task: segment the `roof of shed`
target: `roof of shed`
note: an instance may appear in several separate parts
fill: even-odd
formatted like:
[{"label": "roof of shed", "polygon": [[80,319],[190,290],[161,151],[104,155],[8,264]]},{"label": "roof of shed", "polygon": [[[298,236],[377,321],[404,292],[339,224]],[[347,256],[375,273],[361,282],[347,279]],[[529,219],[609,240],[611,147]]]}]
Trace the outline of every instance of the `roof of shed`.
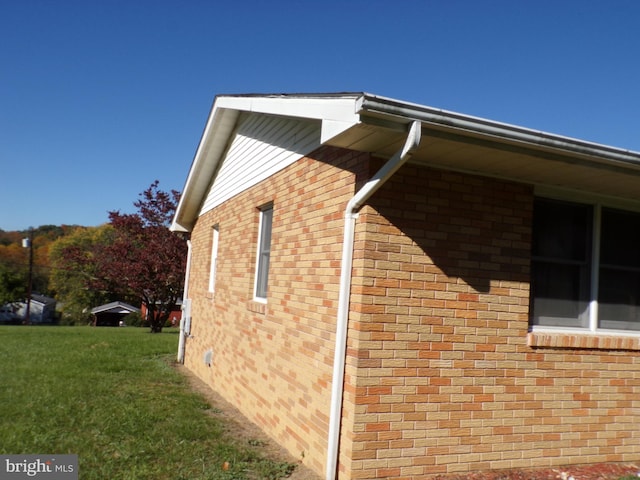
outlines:
[{"label": "roof of shed", "polygon": [[640,153],[425,106],[365,93],[334,93],[326,94],[227,95],[216,97],[188,176],[171,228],[176,231],[189,231],[194,225],[212,179],[231,139],[240,114],[272,115],[316,121],[320,123],[322,144],[371,153],[388,159],[403,146],[410,124],[417,120],[422,124],[422,141],[410,160],[414,163],[524,182],[536,185],[558,187],[628,201],[640,202]]},{"label": "roof of shed", "polygon": [[130,305],[124,302],[116,301],[93,308],[91,311],[92,314],[103,313],[121,313],[126,314],[136,312],[140,312],[140,309]]},{"label": "roof of shed", "polygon": [[35,293],[34,292],[31,296],[31,301],[39,303],[43,305],[54,305],[57,303],[55,299],[47,296]]}]

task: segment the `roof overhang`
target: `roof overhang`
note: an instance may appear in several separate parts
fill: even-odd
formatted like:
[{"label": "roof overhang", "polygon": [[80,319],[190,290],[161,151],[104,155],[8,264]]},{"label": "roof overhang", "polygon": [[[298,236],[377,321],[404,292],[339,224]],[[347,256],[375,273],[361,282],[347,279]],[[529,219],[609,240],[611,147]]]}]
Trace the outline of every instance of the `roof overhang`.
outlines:
[{"label": "roof overhang", "polygon": [[368,152],[383,158],[390,158],[404,143],[409,125],[415,121],[422,123],[422,142],[410,159],[414,163],[524,182],[532,184],[570,189],[640,203],[640,153],[552,134],[364,93],[340,93],[336,94],[256,95],[219,96],[215,100],[183,191],[171,229],[175,231],[191,231],[208,189],[235,129],[239,115],[243,113],[266,114],[321,121],[321,144]]},{"label": "roof overhang", "polygon": [[108,304],[107,304],[93,308],[90,312],[92,314],[107,313],[114,314],[127,314],[131,313],[140,312],[140,309],[130,305],[123,302],[113,302]]},{"label": "roof overhang", "polygon": [[238,119],[241,113],[265,114],[321,121],[321,139],[322,143],[359,123],[359,101],[363,98],[361,93],[351,94],[301,95],[237,95],[216,97],[198,147],[171,227],[173,231],[190,231],[197,217],[201,205],[235,128]]},{"label": "roof overhang", "polygon": [[[375,96],[366,96],[362,103],[361,122],[330,141],[333,145],[371,152],[386,158],[394,153],[404,142],[406,128],[413,120],[421,121],[423,129],[421,146],[413,153],[411,162],[483,175],[519,181],[542,186],[551,186],[615,198],[640,202],[640,153],[534,130]],[[400,124],[398,133],[392,134],[394,116]]]}]

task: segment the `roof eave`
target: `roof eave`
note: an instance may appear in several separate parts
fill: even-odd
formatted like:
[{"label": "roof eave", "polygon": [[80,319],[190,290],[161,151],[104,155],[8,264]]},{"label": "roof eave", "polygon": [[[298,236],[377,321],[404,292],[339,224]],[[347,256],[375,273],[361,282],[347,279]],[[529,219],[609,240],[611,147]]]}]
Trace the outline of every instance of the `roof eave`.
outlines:
[{"label": "roof eave", "polygon": [[222,95],[216,97],[195,156],[171,227],[172,232],[190,232],[195,224],[201,206],[236,125],[237,119],[241,112],[277,115],[321,121],[321,144],[340,144],[338,138],[358,125],[367,124],[389,130],[405,131],[407,125],[417,120],[425,127],[467,137],[487,139],[492,142],[519,146],[524,149],[546,152],[573,158],[578,162],[595,162],[617,168],[637,170],[640,166],[640,153],[521,127],[366,93],[340,93],[332,94]]},{"label": "roof eave", "polygon": [[629,150],[577,139],[490,120],[378,96],[367,94],[362,99],[362,113],[370,116],[387,118],[394,117],[400,122],[408,124],[416,120],[421,121],[426,126],[430,126],[434,128],[488,138],[495,142],[502,142],[512,144],[518,144],[536,149],[551,150],[567,155],[579,157],[589,157],[598,159],[602,162],[622,163],[635,166],[640,166],[640,153]]}]

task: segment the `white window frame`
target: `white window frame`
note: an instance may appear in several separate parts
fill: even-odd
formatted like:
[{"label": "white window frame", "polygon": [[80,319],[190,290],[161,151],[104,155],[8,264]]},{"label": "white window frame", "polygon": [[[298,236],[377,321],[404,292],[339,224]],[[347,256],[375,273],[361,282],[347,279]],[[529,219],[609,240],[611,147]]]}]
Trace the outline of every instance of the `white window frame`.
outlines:
[{"label": "white window frame", "polygon": [[[631,212],[640,213],[640,203],[636,202],[615,201],[595,196],[591,197],[580,193],[563,191],[549,188],[537,188],[535,194],[536,198],[552,199],[589,205],[593,208],[592,237],[590,292],[587,309],[588,321],[588,327],[551,326],[545,325],[529,325],[532,332],[549,332],[573,334],[579,333],[588,334],[598,334],[633,337],[640,337],[640,331],[616,329],[604,329],[598,327],[598,290],[600,270],[600,245],[602,212],[602,208],[612,208]],[[533,309],[533,299],[531,299],[529,308]]]},{"label": "white window frame", "polygon": [[265,303],[267,302],[268,276],[271,252],[271,242],[273,222],[273,204],[270,203],[260,208],[260,214],[258,238],[254,284],[254,301]]},{"label": "white window frame", "polygon": [[215,291],[216,276],[218,259],[219,235],[219,225],[214,225],[212,229],[212,241],[211,252],[210,267],[209,278],[208,291],[213,294]]}]

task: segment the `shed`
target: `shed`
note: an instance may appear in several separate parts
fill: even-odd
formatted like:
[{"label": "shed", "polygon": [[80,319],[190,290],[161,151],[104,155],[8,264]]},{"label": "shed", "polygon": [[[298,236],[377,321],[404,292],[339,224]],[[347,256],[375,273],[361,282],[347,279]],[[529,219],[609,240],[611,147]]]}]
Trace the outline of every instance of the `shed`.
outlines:
[{"label": "shed", "polygon": [[[57,303],[55,299],[44,295],[34,293],[32,294],[29,308],[29,323],[36,324],[45,324],[52,323],[56,320],[55,313],[56,305]],[[25,301],[14,304],[17,308],[16,313],[16,317],[22,320],[26,320],[27,308],[26,302]]]},{"label": "shed", "polygon": [[121,321],[128,315],[132,313],[140,313],[140,309],[123,302],[117,301],[93,308],[91,311],[93,318],[93,326],[107,326],[116,327],[121,325]]}]

